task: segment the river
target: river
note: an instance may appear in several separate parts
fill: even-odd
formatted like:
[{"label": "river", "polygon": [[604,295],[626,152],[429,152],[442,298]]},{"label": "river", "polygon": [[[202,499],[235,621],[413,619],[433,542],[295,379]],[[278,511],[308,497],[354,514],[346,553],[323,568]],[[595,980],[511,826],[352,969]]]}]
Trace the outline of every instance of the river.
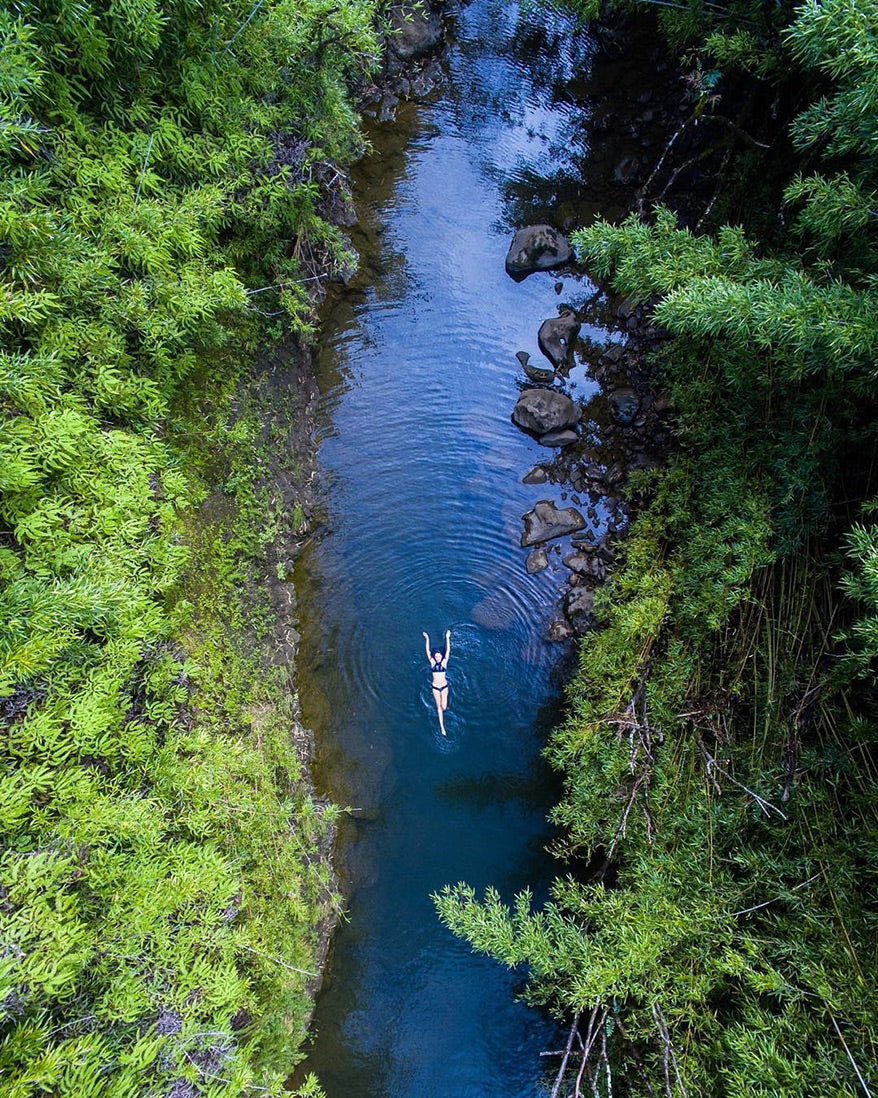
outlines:
[{"label": "river", "polygon": [[[337,858],[349,914],[336,933],[315,1015],[307,1068],[317,1073],[329,1098],[511,1098],[540,1093],[547,1069],[538,1054],[559,1044],[555,1022],[515,998],[524,977],[476,955],[437,922],[430,895],[462,879],[480,890],[493,884],[507,900],[528,884],[542,901],[557,866],[545,849],[553,834],[546,817],[559,791],[541,756],[549,727],[559,719],[560,647],[543,639],[565,574],[556,555],[549,570],[528,577],[520,544],[523,513],[558,489],[522,484],[522,475],[552,454],[515,428],[509,418],[523,378],[514,352],[526,349],[538,360],[537,328],[565,299],[581,305],[595,288],[581,280],[540,273],[517,285],[503,271],[514,224],[622,212],[631,194],[617,166],[632,146],[632,134],[608,131],[600,116],[636,102],[645,80],[550,7],[477,0],[455,14],[444,85],[428,103],[403,105],[396,122],[372,128],[373,151],[355,173],[362,271],[325,311],[318,364],[320,500],[328,532],[301,556],[296,573],[302,636],[298,671],[304,720],[316,733],[318,787],[352,812],[343,818]],[[438,731],[421,631],[439,642],[446,628],[452,631],[447,738]],[[593,349],[614,338],[604,304],[595,302],[582,332]],[[582,358],[569,379],[568,393],[585,401],[597,392]]]}]

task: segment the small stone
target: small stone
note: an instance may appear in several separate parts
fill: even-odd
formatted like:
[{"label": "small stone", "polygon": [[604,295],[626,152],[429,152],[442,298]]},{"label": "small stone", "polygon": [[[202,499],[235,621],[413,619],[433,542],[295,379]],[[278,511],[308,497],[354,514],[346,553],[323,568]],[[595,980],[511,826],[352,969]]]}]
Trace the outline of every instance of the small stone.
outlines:
[{"label": "small stone", "polygon": [[624,346],[618,343],[614,343],[607,346],[601,357],[600,362],[612,365],[620,361],[624,353]]},{"label": "small stone", "polygon": [[540,485],[546,483],[549,478],[548,472],[544,466],[538,465],[530,470],[522,479],[522,483],[530,485]]},{"label": "small stone", "polygon": [[626,298],[621,302],[616,311],[616,315],[619,319],[626,320],[631,316],[636,307],[634,303],[630,298]]},{"label": "small stone", "polygon": [[560,642],[570,639],[573,635],[573,630],[569,623],[562,619],[557,619],[550,624],[547,633],[547,639],[551,642]]},{"label": "small stone", "polygon": [[571,359],[573,347],[580,331],[580,324],[574,314],[569,313],[545,320],[541,325],[538,334],[538,344],[543,354],[557,367],[562,365]]},{"label": "small stone", "polygon": [[549,500],[540,500],[535,504],[534,508],[523,516],[525,528],[521,538],[521,546],[526,547],[536,545],[562,537],[584,528],[586,523],[580,512],[573,507],[559,508]]},{"label": "small stone", "polygon": [[506,272],[518,282],[535,271],[546,270],[563,265],[572,259],[573,253],[568,241],[559,231],[548,225],[535,225],[522,228],[517,231],[511,244],[505,262]]},{"label": "small stone", "polygon": [[562,294],[563,288],[563,283],[559,281],[554,283],[554,292],[558,295]]},{"label": "small stone", "polygon": [[548,555],[545,548],[539,547],[527,555],[525,562],[525,566],[527,574],[535,574],[540,572],[548,567]]},{"label": "small stone", "polygon": [[608,394],[608,400],[617,421],[623,424],[631,424],[640,406],[639,398],[632,388],[621,388]]},{"label": "small stone", "polygon": [[568,592],[564,600],[565,613],[573,628],[577,633],[582,634],[596,627],[596,620],[594,616],[593,609],[595,594],[594,590],[586,587],[576,587]]},{"label": "small stone", "polygon": [[580,420],[580,410],[569,397],[553,390],[539,389],[527,389],[522,392],[512,413],[512,420],[518,426],[537,435],[544,435],[548,432],[571,427]]},{"label": "small stone", "polygon": [[441,44],[443,37],[443,27],[440,16],[418,4],[401,3],[392,8],[390,14],[391,33],[388,42],[390,49],[400,61],[407,61],[427,55]]},{"label": "small stone", "polygon": [[548,432],[538,438],[539,444],[548,447],[564,447],[572,444],[579,440],[579,435],[574,431],[570,429],[561,429]]},{"label": "small stone", "polygon": [[524,363],[523,368],[525,373],[529,379],[535,382],[543,384],[549,384],[555,379],[555,370],[547,368],[535,366],[530,363]]}]

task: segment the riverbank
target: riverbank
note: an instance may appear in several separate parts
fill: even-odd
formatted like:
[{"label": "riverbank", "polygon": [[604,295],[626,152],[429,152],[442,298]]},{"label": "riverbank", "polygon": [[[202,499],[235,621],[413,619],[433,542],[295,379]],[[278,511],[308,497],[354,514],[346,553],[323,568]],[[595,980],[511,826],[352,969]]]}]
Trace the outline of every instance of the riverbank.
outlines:
[{"label": "riverbank", "polygon": [[[248,382],[246,365],[277,320],[306,335],[313,320],[317,283],[345,274],[352,257],[330,211],[344,206],[343,166],[361,151],[350,88],[361,83],[379,51],[377,13],[369,5],[239,5],[173,11],[158,27],[147,11],[95,14],[86,27],[23,12],[2,27],[7,126],[3,298],[2,632],[0,698],[6,753],[0,800],[5,847],[2,868],[4,1083],[76,1093],[160,1091],[175,1098],[282,1085],[304,1031],[327,922],[338,907],[326,860],[333,810],[313,797],[307,772],[308,737],[302,728],[285,662],[295,643],[284,561],[273,548],[302,533],[307,505],[308,374],[263,358]],[[282,405],[297,433],[284,435],[266,413]]]},{"label": "riverbank", "polygon": [[[865,897],[873,891],[868,853],[875,841],[874,587],[866,580],[874,562],[875,389],[870,350],[875,339],[874,238],[861,205],[876,183],[871,146],[844,108],[854,94],[875,95],[874,56],[866,63],[850,43],[871,27],[869,4],[780,9],[759,36],[740,35],[746,62],[729,50],[734,24],[702,7],[705,40],[671,11],[661,18],[698,53],[680,126],[648,174],[656,199],[693,175],[690,212],[659,210],[617,225],[599,218],[571,236],[579,260],[595,279],[649,312],[628,315],[665,332],[652,365],[672,408],[673,440],[665,466],[640,472],[630,485],[638,507],[607,586],[593,599],[594,614],[568,694],[569,715],[552,736],[548,756],[564,777],[565,792],[552,817],[563,831],[555,847],[566,863],[546,904],[458,885],[436,897],[442,919],[476,949],[529,972],[528,995],[569,1018],[567,1037],[556,1046],[553,1093],[777,1094],[868,1093],[875,1038],[875,998],[868,976],[873,940]],[[765,10],[750,4],[744,17],[756,26]],[[845,173],[833,158],[845,149]]]}]

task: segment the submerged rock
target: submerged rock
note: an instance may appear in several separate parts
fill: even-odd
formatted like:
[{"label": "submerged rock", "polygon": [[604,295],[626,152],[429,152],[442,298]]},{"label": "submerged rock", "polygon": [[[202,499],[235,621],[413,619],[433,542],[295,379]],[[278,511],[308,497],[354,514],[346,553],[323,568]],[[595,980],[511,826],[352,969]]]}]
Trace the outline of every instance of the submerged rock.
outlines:
[{"label": "submerged rock", "polygon": [[533,550],[526,558],[525,563],[525,569],[528,574],[534,574],[542,571],[548,567],[548,557],[546,549],[541,547]]},{"label": "submerged rock", "polygon": [[389,47],[400,61],[406,61],[425,56],[434,51],[443,41],[443,26],[440,16],[422,5],[413,3],[399,3],[391,9],[390,17],[391,33],[389,39]]},{"label": "submerged rock", "polygon": [[502,589],[490,593],[473,607],[470,617],[473,622],[489,630],[505,630],[515,624],[515,608],[508,595]]},{"label": "submerged rock", "polygon": [[536,503],[533,509],[523,516],[525,528],[521,538],[522,547],[537,545],[572,533],[585,527],[586,521],[580,512],[573,507],[557,508],[551,501],[541,500]]},{"label": "submerged rock", "polygon": [[634,390],[630,388],[622,388],[609,393],[607,398],[611,406],[614,416],[618,422],[627,425],[633,421],[640,407],[640,400]]},{"label": "submerged rock", "polygon": [[555,370],[542,367],[536,366],[528,362],[522,364],[525,373],[529,379],[535,382],[547,384],[553,381],[555,374]]},{"label": "submerged rock", "polygon": [[617,343],[611,343],[606,348],[601,357],[600,362],[605,365],[613,365],[619,362],[623,357],[625,350],[624,345]]},{"label": "submerged rock", "polygon": [[518,282],[535,271],[548,270],[569,262],[574,255],[566,237],[549,225],[535,225],[518,229],[508,251],[505,263],[506,272]]},{"label": "submerged rock", "polygon": [[530,470],[522,479],[522,483],[530,485],[545,484],[549,478],[548,470],[542,465],[537,465]]},{"label": "submerged rock", "polygon": [[577,575],[590,577],[602,581],[606,575],[606,567],[602,559],[596,554],[578,550],[564,557],[563,561],[564,565]]},{"label": "submerged rock", "polygon": [[568,396],[553,390],[543,389],[526,389],[520,396],[512,413],[512,420],[517,426],[539,436],[573,426],[580,420],[580,410]]},{"label": "submerged rock", "polygon": [[568,639],[573,636],[573,630],[570,624],[564,619],[557,619],[550,624],[547,634],[547,639],[551,642],[560,642]]},{"label": "submerged rock", "polygon": [[585,587],[575,587],[566,594],[564,602],[565,612],[570,623],[576,632],[582,634],[596,627],[596,619],[593,612],[595,590]]},{"label": "submerged rock", "polygon": [[576,431],[567,428],[547,432],[538,438],[539,444],[548,447],[562,447],[570,445],[578,441],[579,437]]},{"label": "submerged rock", "polygon": [[556,367],[561,366],[571,358],[573,346],[580,330],[580,325],[574,314],[566,313],[558,317],[547,319],[542,323],[538,333],[538,343],[541,351]]}]

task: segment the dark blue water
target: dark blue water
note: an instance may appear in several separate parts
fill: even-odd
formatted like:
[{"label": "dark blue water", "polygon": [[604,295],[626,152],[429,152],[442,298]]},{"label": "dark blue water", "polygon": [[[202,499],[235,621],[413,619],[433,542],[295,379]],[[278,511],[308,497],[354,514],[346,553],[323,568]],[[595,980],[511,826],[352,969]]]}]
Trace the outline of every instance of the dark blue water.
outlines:
[{"label": "dark blue water", "polygon": [[[561,652],[543,639],[564,576],[557,556],[548,572],[528,577],[520,544],[523,514],[540,498],[560,499],[557,489],[523,485],[523,473],[552,454],[514,428],[509,418],[522,376],[514,352],[525,348],[537,358],[536,331],[568,293],[581,297],[590,287],[568,279],[559,298],[549,273],[515,284],[503,272],[511,222],[567,200],[589,154],[587,134],[557,88],[590,71],[593,45],[585,36],[572,37],[568,18],[541,8],[523,16],[515,4],[477,0],[458,15],[446,86],[434,102],[406,109],[397,123],[372,133],[376,149],[359,170],[357,184],[364,271],[326,317],[319,366],[322,400],[319,459],[329,534],[303,557],[297,573],[303,634],[300,675],[304,718],[317,734],[317,781],[336,801],[353,809],[342,828],[339,863],[350,915],[337,932],[316,1013],[310,1063],[331,1098],[511,1098],[542,1092],[540,1051],[559,1044],[555,1023],[515,998],[523,976],[473,954],[438,923],[429,895],[451,882],[497,887],[506,899],[528,884],[544,891],[555,867],[544,849],[553,832],[545,818],[558,793],[539,753],[557,713],[558,684],[551,674]],[[439,642],[446,627],[452,631],[447,739],[439,734],[421,631]],[[595,384],[577,367],[568,390],[574,397],[591,395]],[[602,343],[608,332],[598,323],[584,334]]]}]

